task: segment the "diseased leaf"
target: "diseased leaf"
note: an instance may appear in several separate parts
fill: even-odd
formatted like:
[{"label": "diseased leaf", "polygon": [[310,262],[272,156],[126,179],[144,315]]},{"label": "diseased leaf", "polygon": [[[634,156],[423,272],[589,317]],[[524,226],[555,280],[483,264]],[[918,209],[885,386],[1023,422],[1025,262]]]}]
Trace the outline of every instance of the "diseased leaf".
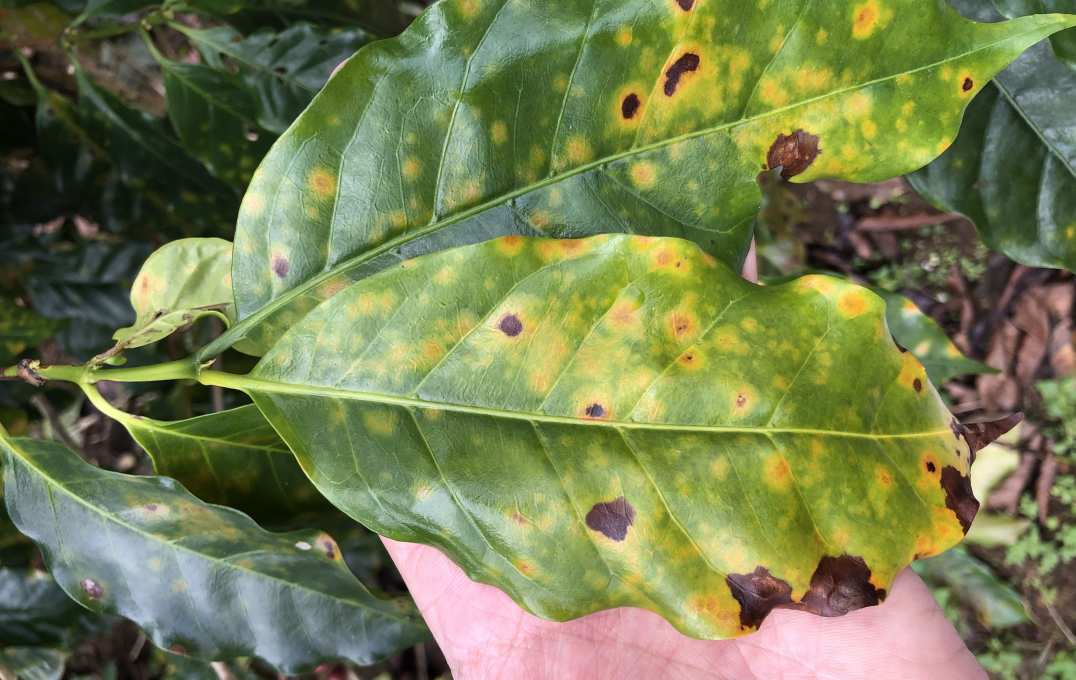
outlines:
[{"label": "diseased leaf", "polygon": [[960,602],[972,609],[982,625],[992,630],[1000,630],[1029,622],[1026,606],[1016,591],[1004,581],[992,573],[986,565],[962,549],[956,548],[915,564],[916,571],[929,583],[946,587],[952,590]]},{"label": "diseased leaf", "polygon": [[204,65],[179,63],[163,57],[154,47],[153,53],[161,67],[166,91],[169,118],[179,138],[189,152],[203,162],[214,176],[234,186],[242,188],[246,186],[256,166],[270,146],[275,137],[256,126],[257,109],[254,98],[237,76]]},{"label": "diseased leaf", "polygon": [[126,476],[92,467],[55,442],[0,438],[4,456],[5,499],[14,524],[37,542],[55,579],[72,598],[94,611],[116,612],[137,622],[158,646],[204,659],[258,655],[288,674],[308,669],[323,661],[343,658],[367,664],[423,638],[424,630],[415,610],[405,601],[376,598],[348,572],[331,537],[319,532],[268,533],[237,511],[201,502],[169,478]]},{"label": "diseased leaf", "polygon": [[279,135],[291,124],[327,80],[333,69],[369,40],[371,36],[359,29],[330,30],[303,23],[295,24],[280,32],[264,29],[245,37],[226,25],[199,30],[177,22],[170,25],[188,37],[198,48],[209,65],[222,70],[234,64],[238,76],[245,85],[257,110],[256,118],[259,125]]},{"label": "diseased leaf", "polygon": [[118,344],[110,353],[117,353],[128,347],[139,347],[156,342],[203,317],[212,316],[219,318],[227,326],[234,320],[234,307],[231,284],[232,243],[216,238],[190,238],[169,242],[150,255],[140,269],[131,289],[130,303],[136,314],[134,325],[117,330],[114,337]]},{"label": "diseased leaf", "polygon": [[0,7],[0,49],[22,48],[47,48],[55,43],[71,19],[62,11],[50,3],[38,2],[19,7]]},{"label": "diseased leaf", "polygon": [[9,677],[19,680],[61,680],[68,654],[62,650],[43,647],[0,647],[0,675],[7,673]]},{"label": "diseased leaf", "polygon": [[237,227],[234,275],[239,317],[257,317],[203,354],[210,354],[283,308],[269,324],[280,329],[350,277],[360,277],[406,257],[504,234],[577,236],[613,230],[688,237],[733,266],[745,255],[761,194],[754,178],[766,165],[800,181],[832,176],[868,182],[916,169],[943,151],[955,136],[963,108],[991,77],[1028,46],[1076,20],[1058,15],[1028,17],[1003,24],[974,24],[941,3],[900,0],[821,2],[791,0],[767,5],[729,0],[663,1],[448,0],[432,6],[398,38],[370,44],[349,60],[265,158],[244,199]]},{"label": "diseased leaf", "polygon": [[311,484],[297,464],[292,453],[257,409],[250,405],[179,421],[166,422],[128,414],[108,404],[93,387],[88,387],[87,394],[98,408],[124,425],[133,437],[149,455],[158,474],[173,478],[199,498],[208,502],[233,507],[246,513],[262,524],[293,520],[305,513],[326,511],[330,507]]},{"label": "diseased leaf", "polygon": [[808,276],[778,287],[751,285],[685,240],[618,236],[558,241],[510,237],[418,258],[354,284],[321,305],[285,334],[247,377],[203,370],[200,381],[246,391],[285,440],[318,489],[335,505],[379,534],[439,546],[478,581],[494,584],[539,616],[561,620],[620,605],[656,610],[687,635],[720,639],[752,630],[777,605],[833,616],[881,601],[895,574],[915,557],[935,554],[960,541],[977,508],[966,476],[972,452],[917,360],[893,345],[884,321],[884,302],[868,290],[828,276]]},{"label": "diseased leaf", "polygon": [[[908,176],[912,186],[941,209],[961,212],[974,222],[986,244],[1027,265],[1076,269],[1076,110],[1071,93],[1076,92],[1076,70],[1055,58],[1048,44],[1036,45],[1004,71],[969,108],[957,140],[945,154],[925,168]],[[957,6],[968,12],[977,8],[981,17],[986,0],[962,0]],[[992,11],[984,16],[998,18]]]},{"label": "diseased leaf", "polygon": [[6,363],[28,348],[35,346],[54,333],[61,326],[57,322],[40,316],[32,311],[16,305],[13,300],[0,297],[0,363]]},{"label": "diseased leaf", "polygon": [[931,381],[939,386],[957,376],[971,374],[996,373],[996,370],[980,362],[965,357],[935,321],[924,313],[908,298],[899,294],[876,289],[876,292],[886,301],[886,318],[889,329],[898,344],[912,352],[923,365]]}]

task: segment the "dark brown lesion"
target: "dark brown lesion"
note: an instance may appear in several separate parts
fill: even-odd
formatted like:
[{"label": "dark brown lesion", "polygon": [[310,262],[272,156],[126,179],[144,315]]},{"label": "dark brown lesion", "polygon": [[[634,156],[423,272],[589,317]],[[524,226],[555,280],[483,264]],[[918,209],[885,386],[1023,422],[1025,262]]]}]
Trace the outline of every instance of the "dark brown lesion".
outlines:
[{"label": "dark brown lesion", "polygon": [[954,418],[950,424],[950,428],[958,438],[962,437],[968,445],[974,459],[974,454],[992,443],[1020,423],[1024,417],[1023,413],[1018,412],[996,420],[978,422],[960,423]]},{"label": "dark brown lesion", "polygon": [[979,501],[974,497],[969,476],[963,475],[954,466],[946,466],[942,470],[940,482],[945,495],[945,503],[947,508],[953,511],[961,525],[963,532],[967,534],[980,506]]},{"label": "dark brown lesion", "polygon": [[641,105],[641,101],[639,97],[636,93],[630,93],[625,96],[621,103],[621,111],[623,119],[631,119],[635,117]]},{"label": "dark brown lesion", "polygon": [[601,418],[605,416],[606,410],[602,404],[596,402],[588,405],[584,410],[585,416],[592,418]]},{"label": "dark brown lesion", "polygon": [[695,0],[676,0],[677,4],[683,11],[687,12],[691,10],[695,4]]},{"label": "dark brown lesion", "polygon": [[587,514],[585,520],[587,527],[602,534],[608,538],[617,542],[625,540],[628,530],[633,524],[635,516],[635,510],[623,495],[612,501],[596,503]]},{"label": "dark brown lesion", "polygon": [[923,388],[923,384],[921,378],[915,378],[913,381],[913,388],[917,393],[921,392]]},{"label": "dark brown lesion", "polygon": [[522,322],[517,315],[509,313],[502,316],[498,324],[499,330],[507,336],[512,337],[518,336],[523,330],[523,326]]},{"label": "dark brown lesion", "polygon": [[701,61],[699,55],[694,53],[689,52],[680,56],[665,72],[666,79],[664,85],[664,91],[665,95],[670,97],[674,95],[683,76],[688,73],[696,71],[699,67]]},{"label": "dark brown lesion", "polygon": [[725,580],[733,596],[740,604],[740,623],[743,628],[758,628],[767,615],[776,607],[793,604],[791,596],[791,587],[786,581],[776,578],[764,566],[759,566],[750,574],[728,574]]},{"label": "dark brown lesion", "polygon": [[962,84],[962,91],[967,92],[974,88],[974,82],[972,78],[966,77]]},{"label": "dark brown lesion", "polygon": [[819,137],[800,129],[789,135],[779,134],[769,150],[767,156],[767,169],[772,170],[781,167],[781,178],[787,179],[803,173],[815,160],[821,152],[819,145]]},{"label": "dark brown lesion", "polygon": [[288,273],[290,269],[290,264],[288,260],[281,256],[278,255],[273,257],[272,262],[272,269],[278,278],[284,278]]},{"label": "dark brown lesion", "polygon": [[822,556],[812,576],[808,590],[798,602],[791,598],[791,587],[787,582],[772,575],[766,567],[759,566],[750,574],[728,574],[726,581],[731,593],[740,605],[740,625],[746,629],[758,628],[773,609],[782,608],[804,611],[827,617],[836,617],[862,608],[879,604],[886,598],[886,591],[875,587],[870,580],[871,572],[862,558],[845,554],[840,556]]}]

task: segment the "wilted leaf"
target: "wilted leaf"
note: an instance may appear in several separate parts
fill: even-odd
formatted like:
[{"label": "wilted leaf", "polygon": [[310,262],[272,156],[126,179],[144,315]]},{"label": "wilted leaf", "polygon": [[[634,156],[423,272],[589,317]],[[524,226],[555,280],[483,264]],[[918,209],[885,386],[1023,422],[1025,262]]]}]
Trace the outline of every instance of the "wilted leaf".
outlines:
[{"label": "wilted leaf", "polygon": [[964,356],[936,322],[917,307],[914,302],[902,295],[882,290],[875,290],[887,303],[886,318],[889,329],[898,344],[912,352],[923,365],[934,385],[941,385],[957,376],[969,374],[996,373],[996,369]]},{"label": "wilted leaf", "polygon": [[32,311],[18,306],[11,300],[0,297],[0,363],[8,362],[29,347],[34,347],[55,332],[59,326],[57,322],[40,316]]},{"label": "wilted leaf", "polygon": [[277,134],[284,132],[326,82],[333,69],[369,40],[371,36],[359,29],[330,30],[303,23],[294,24],[282,31],[263,29],[244,38],[231,27],[221,26],[198,30],[177,22],[170,25],[185,35],[196,45],[209,65],[222,70],[234,64],[238,76],[245,85],[257,111],[256,118],[259,125]]},{"label": "wilted leaf", "polygon": [[5,680],[9,677],[13,680],[60,680],[68,654],[61,650],[44,647],[0,647],[0,677],[6,673]]},{"label": "wilted leaf", "polygon": [[973,610],[981,624],[992,630],[1000,630],[1030,621],[1023,601],[1013,588],[997,576],[983,563],[960,548],[946,551],[940,555],[915,563],[916,570],[926,581],[951,589],[959,601]]},{"label": "wilted leaf", "polygon": [[169,478],[127,476],[95,468],[54,442],[3,438],[5,499],[15,525],[39,544],[52,574],[70,596],[93,611],[117,612],[140,624],[157,646],[203,658],[259,656],[288,673],[311,668],[323,660],[346,658],[362,664],[371,662],[423,638],[422,623],[406,600],[377,599],[348,572],[331,537],[321,532],[268,533],[236,510],[204,504]]},{"label": "wilted leaf", "polygon": [[829,176],[864,181],[887,178],[922,165],[945,149],[958,131],[961,110],[995,73],[1032,43],[1076,21],[1059,15],[1022,18],[1003,25],[969,23],[943,4],[907,0],[762,4],[728,0],[703,2],[450,0],[433,5],[398,38],[369,44],[345,65],[269,153],[248,189],[238,220],[234,271],[239,317],[267,317],[287,304],[305,312],[321,287],[331,293],[345,277],[360,277],[409,256],[507,233],[577,236],[613,230],[688,237],[730,264],[738,264],[747,249],[760,195],[755,179],[761,166],[781,167],[783,176],[806,180]]},{"label": "wilted leaf", "polygon": [[[1056,59],[1047,43],[1032,48],[1001,73],[969,108],[957,140],[945,154],[924,169],[908,176],[913,187],[941,209],[960,211],[973,221],[986,244],[1027,265],[1076,269],[1076,106],[1072,106],[1072,93],[1076,91],[1076,70]],[[981,17],[986,0],[963,0],[957,5],[966,11],[977,10]]]},{"label": "wilted leaf", "polygon": [[131,289],[130,301],[136,315],[135,325],[117,330],[114,337],[118,344],[114,352],[129,347],[138,347],[156,342],[201,318],[208,316],[218,317],[227,327],[234,318],[234,308],[231,286],[232,243],[218,238],[188,238],[167,243],[152,254],[142,266]]},{"label": "wilted leaf", "polygon": [[971,452],[914,355],[899,352],[885,328],[883,301],[867,290],[830,277],[810,276],[777,287],[751,285],[684,240],[601,236],[575,242],[506,238],[426,256],[358,282],[318,307],[275,344],[248,377],[202,371],[200,381],[246,390],[288,444],[313,482],[332,503],[383,536],[438,545],[477,580],[495,585],[544,618],[564,619],[624,604],[654,609],[693,637],[727,637],[755,628],[775,605],[835,615],[880,601],[895,574],[916,556],[935,554],[959,541],[977,509],[966,476]]}]

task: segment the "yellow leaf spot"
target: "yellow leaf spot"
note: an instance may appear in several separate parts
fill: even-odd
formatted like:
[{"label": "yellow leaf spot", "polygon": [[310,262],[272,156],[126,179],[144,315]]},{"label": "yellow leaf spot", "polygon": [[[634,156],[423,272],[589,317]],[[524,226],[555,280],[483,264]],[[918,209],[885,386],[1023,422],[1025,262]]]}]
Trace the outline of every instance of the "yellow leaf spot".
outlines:
[{"label": "yellow leaf spot", "polygon": [[263,196],[257,192],[248,192],[243,199],[241,211],[248,217],[257,217],[264,213],[265,205],[265,201]]},{"label": "yellow leaf spot", "polygon": [[585,163],[590,160],[593,154],[592,150],[586,139],[581,136],[572,136],[567,143],[567,155],[570,162],[577,164]]},{"label": "yellow leaf spot", "polygon": [[621,27],[616,34],[615,39],[616,43],[622,47],[626,47],[632,43],[632,32],[630,28],[626,27]]},{"label": "yellow leaf spot", "polygon": [[387,436],[392,434],[396,431],[398,423],[398,417],[395,411],[368,411],[363,414],[363,423],[366,430],[376,435]]},{"label": "yellow leaf spot", "polygon": [[922,365],[911,352],[901,354],[902,363],[900,372],[897,379],[898,384],[907,389],[917,392],[922,392],[926,384],[926,377],[925,370]]},{"label": "yellow leaf spot", "polygon": [[756,319],[752,317],[746,317],[741,320],[740,325],[745,331],[752,333],[758,331],[759,325]]},{"label": "yellow leaf spot", "polygon": [[850,289],[840,295],[838,299],[837,307],[840,314],[846,318],[854,318],[859,316],[865,312],[870,308],[870,302],[862,290],[854,289]]},{"label": "yellow leaf spot", "polygon": [[495,145],[500,145],[506,142],[508,138],[508,129],[506,123],[503,121],[498,120],[493,123],[491,127],[491,138]]},{"label": "yellow leaf spot", "polygon": [[764,464],[764,481],[770,486],[779,490],[784,490],[788,488],[791,480],[791,470],[787,459],[779,453],[775,453],[766,458]]},{"label": "yellow leaf spot", "polygon": [[336,187],[336,179],[333,173],[323,168],[315,168],[308,176],[307,185],[318,196],[324,198],[330,197],[334,194]]},{"label": "yellow leaf spot", "polygon": [[869,140],[874,138],[877,134],[877,125],[873,120],[867,119],[862,122],[861,129],[864,137]]},{"label": "yellow leaf spot", "polygon": [[719,481],[724,480],[727,476],[729,469],[729,462],[725,456],[718,456],[710,463],[710,473]]},{"label": "yellow leaf spot", "polygon": [[857,5],[853,9],[853,19],[852,34],[856,39],[861,40],[868,38],[874,33],[879,23],[880,17],[880,12],[878,0],[867,0],[867,1]]},{"label": "yellow leaf spot", "polygon": [[847,98],[846,110],[853,115],[857,117],[861,117],[867,115],[871,110],[873,102],[871,96],[864,92],[856,92]]},{"label": "yellow leaf spot", "polygon": [[496,240],[494,244],[497,251],[501,254],[510,257],[514,257],[521,252],[525,244],[523,237],[516,235],[510,235]]},{"label": "yellow leaf spot", "polygon": [[420,162],[414,158],[406,158],[402,165],[402,173],[405,178],[409,180],[414,180],[420,176],[422,167]]},{"label": "yellow leaf spot", "polygon": [[763,78],[760,84],[760,94],[762,101],[772,106],[783,106],[789,102],[789,93],[773,78],[768,76]]},{"label": "yellow leaf spot", "polygon": [[892,488],[893,480],[892,472],[883,466],[878,466],[876,469],[875,476],[880,486],[884,489]]},{"label": "yellow leaf spot", "polygon": [[824,29],[820,28],[817,32],[815,37],[817,45],[825,45],[828,41],[828,32]]},{"label": "yellow leaf spot", "polygon": [[630,171],[631,178],[636,187],[646,189],[653,187],[656,181],[657,171],[655,167],[651,162],[645,161],[639,161],[632,165]]}]

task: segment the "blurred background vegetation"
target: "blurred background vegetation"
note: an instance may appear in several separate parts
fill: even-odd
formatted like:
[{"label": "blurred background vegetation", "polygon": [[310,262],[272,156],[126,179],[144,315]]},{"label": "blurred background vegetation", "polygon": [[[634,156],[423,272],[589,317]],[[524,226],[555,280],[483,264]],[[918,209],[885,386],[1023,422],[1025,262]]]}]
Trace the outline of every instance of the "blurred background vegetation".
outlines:
[{"label": "blurred background vegetation", "polygon": [[[30,356],[48,363],[80,363],[110,347],[112,331],[133,321],[128,288],[146,256],[163,243],[187,236],[232,236],[239,199],[260,158],[321,87],[335,66],[368,41],[397,34],[425,7],[421,0],[195,0],[155,3],[138,0],[0,1],[0,364]],[[1019,429],[981,453],[972,475],[983,507],[965,546],[916,566],[990,675],[999,678],[1076,678],[1076,407],[1076,358],[1072,336],[1074,284],[1071,273],[1026,267],[984,248],[966,219],[930,208],[902,179],[868,186],[830,182],[771,187],[758,230],[762,273],[775,278],[810,269],[833,271],[914,302],[928,320],[909,332],[923,334],[921,342],[954,349],[995,369],[951,356],[930,371],[961,418],[1023,410],[1029,417]],[[276,678],[273,670],[255,660],[208,665],[156,650],[129,622],[93,616],[69,600],[42,571],[41,558],[0,513],[0,678]],[[149,472],[148,458],[123,430],[64,384],[49,384],[43,391],[11,380],[0,384],[0,420],[12,433],[61,440],[98,466],[123,472]],[[110,400],[128,411],[171,421],[236,406],[241,397],[193,385],[102,385]],[[327,664],[314,675],[323,678],[435,678],[447,672],[436,646],[428,642],[373,669]],[[389,591],[404,588],[375,537],[355,529],[338,538],[356,575]],[[158,345],[129,352],[132,364],[183,357],[221,329],[210,318]],[[219,360],[240,372],[251,360],[231,351]]]}]

